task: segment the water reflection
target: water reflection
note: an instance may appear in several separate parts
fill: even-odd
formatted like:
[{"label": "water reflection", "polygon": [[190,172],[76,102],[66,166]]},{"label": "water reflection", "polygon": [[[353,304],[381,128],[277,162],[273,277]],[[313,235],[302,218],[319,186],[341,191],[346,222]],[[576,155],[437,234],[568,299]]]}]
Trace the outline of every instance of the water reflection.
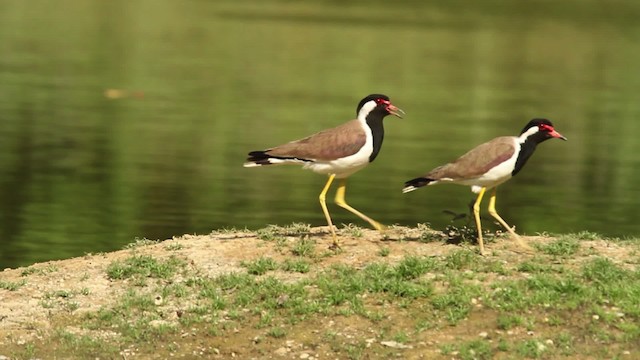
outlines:
[{"label": "water reflection", "polygon": [[[372,165],[350,178],[348,202],[379,221],[410,225],[424,221],[442,229],[452,218],[442,210],[464,212],[473,195],[467,188],[448,186],[428,188],[410,197],[399,192],[404,181],[495,136],[514,135],[532,117],[548,117],[570,141],[541,147],[520,174],[501,187],[497,206],[506,221],[525,233],[591,230],[613,236],[636,236],[640,229],[634,215],[638,213],[639,146],[633,135],[638,132],[640,74],[633,70],[640,59],[637,19],[640,7],[631,0],[601,7],[600,3],[516,3],[505,5],[464,1],[436,4],[408,2],[390,8],[386,2],[354,2],[348,5],[330,1],[296,4],[274,1],[158,2],[103,2],[71,0],[59,6],[33,6],[17,1],[3,2],[0,25],[0,227],[0,267],[116,249],[138,237],[165,238],[186,233],[206,233],[220,227],[258,228],[271,223],[285,224],[294,221],[325,224],[316,198],[325,178],[296,168],[243,169],[242,164],[247,151],[299,137],[336,125],[353,116],[353,104],[366,94],[382,91],[407,112],[406,119],[387,121],[385,142],[381,154]],[[330,203],[335,222],[366,224]],[[104,96],[107,89],[122,90],[122,96]]]}]

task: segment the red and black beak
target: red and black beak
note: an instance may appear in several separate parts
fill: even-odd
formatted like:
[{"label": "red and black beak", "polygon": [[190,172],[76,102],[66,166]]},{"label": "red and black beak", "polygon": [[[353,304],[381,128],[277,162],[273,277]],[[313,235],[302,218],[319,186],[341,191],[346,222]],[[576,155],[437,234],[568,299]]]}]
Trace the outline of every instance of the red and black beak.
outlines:
[{"label": "red and black beak", "polygon": [[403,118],[403,116],[405,113],[403,110],[397,107],[390,103],[386,106],[386,109],[390,114],[395,116],[399,118]]},{"label": "red and black beak", "polygon": [[567,140],[567,138],[558,132],[554,129],[552,128],[550,132],[549,131],[549,135],[555,138],[558,138],[565,141]]}]

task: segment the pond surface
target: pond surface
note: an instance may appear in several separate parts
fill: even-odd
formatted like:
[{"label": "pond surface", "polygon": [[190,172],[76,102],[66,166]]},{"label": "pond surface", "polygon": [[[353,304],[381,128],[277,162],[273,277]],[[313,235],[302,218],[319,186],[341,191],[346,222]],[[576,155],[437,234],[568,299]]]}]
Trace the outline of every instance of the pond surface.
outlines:
[{"label": "pond surface", "polygon": [[[476,145],[500,135],[516,135],[530,118],[547,116],[570,141],[551,140],[541,145],[519,175],[499,188],[497,207],[504,219],[525,234],[591,231],[614,237],[640,236],[640,141],[640,71],[640,2],[554,1],[513,2],[457,0],[437,5],[419,1],[298,2],[253,0],[181,1],[25,1],[11,0],[0,3],[0,268],[13,267],[41,261],[117,249],[137,238],[163,239],[188,233],[206,233],[222,227],[254,228],[296,222],[325,225],[317,198],[326,177],[294,167],[242,168],[246,153],[289,141],[352,119],[358,101],[370,93],[385,93],[408,114],[402,119],[387,117],[385,143],[375,163],[351,177],[346,191],[349,203],[381,223],[409,225],[426,222],[441,230],[453,220],[444,210],[463,213],[474,196],[466,187],[450,185],[435,186],[402,195],[403,182],[457,157]],[[327,198],[335,223],[368,224],[334,205],[332,191]]]}]

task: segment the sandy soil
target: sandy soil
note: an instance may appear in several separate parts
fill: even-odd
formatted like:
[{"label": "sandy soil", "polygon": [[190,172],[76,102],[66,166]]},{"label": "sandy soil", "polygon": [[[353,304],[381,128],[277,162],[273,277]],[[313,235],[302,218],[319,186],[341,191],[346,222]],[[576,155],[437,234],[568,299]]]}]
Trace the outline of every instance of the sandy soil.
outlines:
[{"label": "sandy soil", "polygon": [[[107,278],[106,269],[114,261],[128,257],[132,251],[160,258],[178,256],[203,275],[214,276],[235,271],[247,271],[239,265],[244,260],[250,260],[265,256],[281,261],[290,256],[290,252],[279,249],[276,242],[261,240],[252,232],[234,232],[195,236],[186,235],[149,245],[102,254],[92,254],[72,259],[35,264],[29,267],[14,269],[6,269],[0,273],[0,283],[25,283],[14,291],[0,288],[0,348],[7,343],[19,343],[43,335],[51,326],[51,319],[66,310],[57,306],[47,306],[47,302],[56,301],[55,292],[83,293],[74,298],[77,308],[73,310],[74,314],[95,310],[116,300],[126,289],[126,281],[112,281]],[[320,269],[333,263],[340,263],[361,268],[374,261],[397,262],[408,254],[420,256],[441,256],[460,246],[439,241],[426,243],[417,241],[422,230],[396,227],[389,230],[383,235],[373,230],[362,230],[362,236],[354,236],[343,230],[340,238],[342,251],[322,258],[322,266],[317,266],[308,274],[276,273],[280,277],[312,276]],[[608,257],[623,265],[632,252],[623,244],[602,240],[581,242],[582,249],[592,249],[594,254]],[[508,262],[515,257],[526,257],[534,255],[521,252],[514,242],[507,238],[500,238],[488,244],[489,255]],[[325,251],[332,242],[326,227],[311,228],[309,237],[315,240],[317,251]],[[549,237],[522,237],[531,244],[549,242]],[[381,257],[378,252],[383,248],[389,248],[388,257]],[[287,241],[294,242],[299,236],[290,236]],[[577,261],[584,261],[587,257],[580,257]]]}]

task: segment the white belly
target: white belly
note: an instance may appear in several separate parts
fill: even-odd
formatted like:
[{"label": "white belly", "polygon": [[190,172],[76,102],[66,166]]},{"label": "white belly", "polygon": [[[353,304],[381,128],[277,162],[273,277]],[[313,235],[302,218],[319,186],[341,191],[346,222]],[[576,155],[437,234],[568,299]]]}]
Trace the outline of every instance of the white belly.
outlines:
[{"label": "white belly", "polygon": [[369,157],[373,150],[372,141],[367,141],[363,147],[356,153],[347,157],[331,161],[318,161],[305,164],[303,168],[311,170],[317,173],[326,174],[335,174],[337,178],[345,178],[360,170],[369,164]]},{"label": "white belly", "polygon": [[512,176],[512,172],[515,167],[519,151],[520,144],[516,142],[516,150],[513,156],[481,176],[475,178],[459,180],[447,179],[442,179],[433,183],[446,183],[448,182],[463,185],[471,186],[473,192],[479,192],[481,187],[491,188],[495,187],[509,180]]}]

